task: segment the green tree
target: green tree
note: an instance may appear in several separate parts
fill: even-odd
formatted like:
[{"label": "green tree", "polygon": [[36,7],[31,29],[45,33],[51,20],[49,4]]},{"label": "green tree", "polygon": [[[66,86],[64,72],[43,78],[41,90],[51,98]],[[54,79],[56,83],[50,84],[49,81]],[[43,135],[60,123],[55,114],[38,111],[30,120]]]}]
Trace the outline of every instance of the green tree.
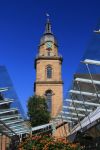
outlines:
[{"label": "green tree", "polygon": [[34,95],[36,96],[31,96],[28,101],[28,116],[29,116],[32,127],[48,123],[50,120],[50,114],[47,109],[48,108],[47,105],[46,101],[44,97],[38,96]]}]

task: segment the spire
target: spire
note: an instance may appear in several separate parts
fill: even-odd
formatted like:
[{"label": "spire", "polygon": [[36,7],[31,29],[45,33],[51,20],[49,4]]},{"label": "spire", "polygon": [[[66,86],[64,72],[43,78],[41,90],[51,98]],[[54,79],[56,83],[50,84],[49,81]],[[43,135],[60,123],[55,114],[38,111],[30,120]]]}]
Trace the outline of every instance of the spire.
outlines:
[{"label": "spire", "polygon": [[40,45],[44,44],[48,41],[50,41],[54,43],[56,46],[57,44],[58,46],[57,41],[51,29],[51,25],[49,17],[49,14],[46,14],[46,18],[48,18],[46,20],[45,31],[40,40]]},{"label": "spire", "polygon": [[51,27],[50,18],[49,20],[50,15],[48,14],[46,14],[47,19],[46,23],[45,30],[44,34],[48,34],[48,33],[52,34]]}]

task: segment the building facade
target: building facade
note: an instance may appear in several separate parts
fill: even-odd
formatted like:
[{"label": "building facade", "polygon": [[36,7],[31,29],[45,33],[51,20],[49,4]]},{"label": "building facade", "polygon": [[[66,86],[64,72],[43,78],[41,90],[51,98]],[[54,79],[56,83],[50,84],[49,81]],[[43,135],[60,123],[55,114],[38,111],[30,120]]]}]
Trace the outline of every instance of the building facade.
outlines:
[{"label": "building facade", "polygon": [[63,92],[63,83],[61,74],[62,60],[63,60],[61,56],[58,53],[58,44],[54,35],[52,32],[51,28],[51,24],[48,18],[45,27],[45,31],[42,37],[41,36],[39,47],[38,54],[35,60],[36,78],[36,80],[34,86],[34,91],[36,95],[45,96],[45,97],[47,101],[48,109],[51,113],[51,116],[54,117],[56,116],[61,109],[62,108]]}]

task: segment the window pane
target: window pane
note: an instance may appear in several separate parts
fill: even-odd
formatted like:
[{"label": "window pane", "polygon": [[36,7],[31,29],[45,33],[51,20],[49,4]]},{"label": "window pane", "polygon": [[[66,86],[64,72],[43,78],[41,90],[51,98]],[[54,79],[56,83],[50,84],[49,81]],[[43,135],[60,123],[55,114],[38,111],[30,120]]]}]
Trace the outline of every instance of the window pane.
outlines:
[{"label": "window pane", "polygon": [[49,65],[47,68],[47,78],[52,78],[52,69]]},{"label": "window pane", "polygon": [[46,96],[47,104],[49,113],[50,112],[51,112],[52,99],[52,95],[51,91],[47,93]]}]

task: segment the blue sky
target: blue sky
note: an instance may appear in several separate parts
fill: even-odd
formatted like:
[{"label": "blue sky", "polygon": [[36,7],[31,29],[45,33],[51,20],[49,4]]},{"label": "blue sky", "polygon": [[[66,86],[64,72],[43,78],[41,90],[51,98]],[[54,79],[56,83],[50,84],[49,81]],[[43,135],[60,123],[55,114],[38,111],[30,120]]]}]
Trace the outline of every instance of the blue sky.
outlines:
[{"label": "blue sky", "polygon": [[1,54],[0,61],[0,65],[4,65],[6,66],[11,77],[15,88],[20,100],[23,107],[26,112],[27,98],[33,94],[33,87],[35,79],[34,59],[38,51],[38,47],[39,41],[43,33],[46,20],[46,16],[45,15],[47,11],[50,15],[50,18],[52,25],[53,32],[57,39],[59,44],[59,53],[62,54],[64,60],[62,67],[62,76],[64,83],[64,98],[70,85],[73,74],[76,70],[80,60],[84,52],[87,47],[93,31],[100,18],[100,0],[36,0],[0,0],[0,56]]}]

